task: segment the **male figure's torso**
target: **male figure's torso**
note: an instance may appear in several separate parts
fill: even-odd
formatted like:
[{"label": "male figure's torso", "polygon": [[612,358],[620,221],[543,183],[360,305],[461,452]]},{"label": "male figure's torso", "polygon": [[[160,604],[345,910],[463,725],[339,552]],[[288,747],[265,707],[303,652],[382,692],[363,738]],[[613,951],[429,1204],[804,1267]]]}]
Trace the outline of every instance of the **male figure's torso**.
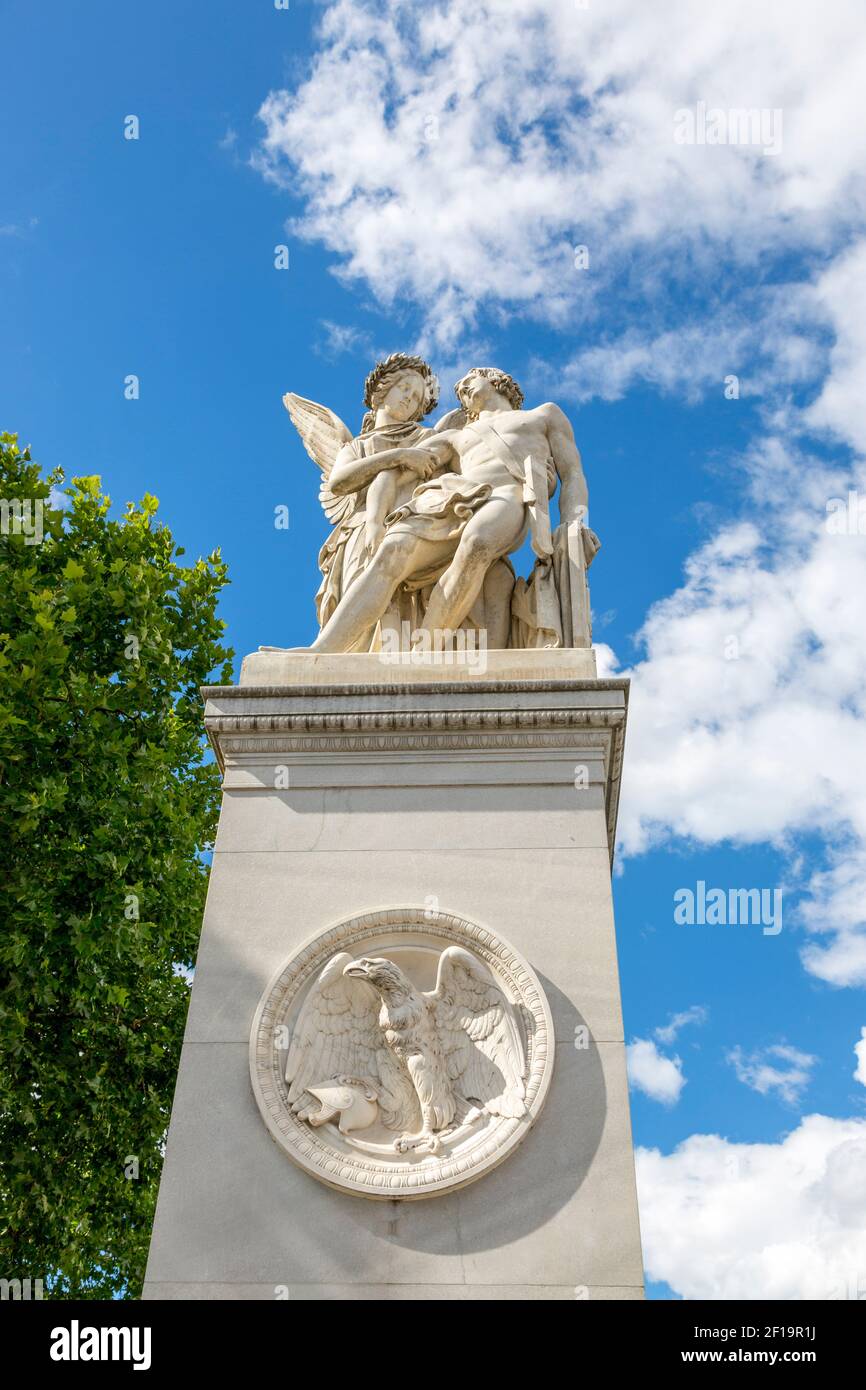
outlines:
[{"label": "male figure's torso", "polygon": [[448,438],[459,458],[459,473],[474,483],[487,483],[497,491],[503,488],[522,488],[523,462],[528,454],[545,464],[550,455],[546,419],[542,406],[533,410],[491,412],[482,414],[478,420],[448,434]]}]

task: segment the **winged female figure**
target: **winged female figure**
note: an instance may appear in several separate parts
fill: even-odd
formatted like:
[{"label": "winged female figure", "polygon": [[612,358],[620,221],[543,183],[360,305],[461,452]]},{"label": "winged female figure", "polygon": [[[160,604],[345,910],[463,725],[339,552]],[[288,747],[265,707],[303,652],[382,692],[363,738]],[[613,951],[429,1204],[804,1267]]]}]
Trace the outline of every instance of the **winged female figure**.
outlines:
[{"label": "winged female figure", "polygon": [[[377,455],[396,448],[413,447],[433,432],[420,422],[438,404],[439,384],[428,363],[421,357],[396,352],[376,364],[365,382],[364,402],[367,408],[358,437],[354,435],[332,410],[293,393],[285,394],[283,401],[309,455],[321,470],[319,499],[332,530],[317,557],[323,578],[315,599],[320,627],[328,621],[349,586],[367,566],[384,532],[384,515],[409,498],[415,486],[438,470],[434,460],[419,460],[414,467],[395,469],[393,459],[377,466]],[[357,489],[337,497],[328,484],[336,462],[369,463],[355,472]],[[370,650],[376,629],[372,627],[358,638],[350,650]]]}]

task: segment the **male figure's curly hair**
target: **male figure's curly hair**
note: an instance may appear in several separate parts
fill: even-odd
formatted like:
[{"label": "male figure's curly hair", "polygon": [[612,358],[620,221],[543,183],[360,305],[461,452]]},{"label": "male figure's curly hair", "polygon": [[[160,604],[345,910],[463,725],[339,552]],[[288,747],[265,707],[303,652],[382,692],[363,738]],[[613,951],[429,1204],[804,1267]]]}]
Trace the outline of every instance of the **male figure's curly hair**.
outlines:
[{"label": "male figure's curly hair", "polygon": [[425,383],[425,393],[415,418],[420,420],[436,407],[439,399],[439,383],[429,364],[422,357],[401,353],[392,353],[385,359],[377,363],[365,380],[364,403],[369,409],[361,429],[366,430],[372,427],[376,409],[400,373],[409,369],[419,374]]},{"label": "male figure's curly hair", "polygon": [[[506,397],[514,410],[521,410],[524,400],[524,394],[514,378],[507,373],[498,369],[490,367],[474,367],[453,387],[460,403],[465,406],[461,392],[461,387],[471,377],[476,375],[484,377],[490,381],[496,391]],[[473,418],[472,414],[467,408],[467,414],[469,418]]]}]

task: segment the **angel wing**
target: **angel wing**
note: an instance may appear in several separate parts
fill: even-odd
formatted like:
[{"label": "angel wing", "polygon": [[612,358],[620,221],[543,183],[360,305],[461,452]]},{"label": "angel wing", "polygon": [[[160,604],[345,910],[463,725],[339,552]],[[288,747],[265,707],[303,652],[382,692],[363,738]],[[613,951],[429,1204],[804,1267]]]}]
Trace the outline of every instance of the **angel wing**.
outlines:
[{"label": "angel wing", "polygon": [[454,1091],[492,1114],[519,1117],[525,1113],[524,1052],[514,1009],[485,967],[461,947],[446,948],[440,957],[436,989],[428,996],[434,1003],[437,1025]]},{"label": "angel wing", "polygon": [[409,1078],[386,1045],[377,1020],[381,1002],[374,988],[362,979],[344,976],[343,969],[354,958],[344,951],[334,956],[321,972],[306,999],[293,1032],[286,1068],[286,1080],[290,1083],[288,1099],[294,1113],[303,1121],[319,1109],[318,1102],[307,1093],[307,1088],[344,1075],[366,1081],[376,1092],[383,1123],[390,1129],[407,1129],[417,1118],[417,1098]]},{"label": "angel wing", "polygon": [[292,393],[287,393],[283,398],[283,402],[308,454],[322,471],[319,499],[328,521],[335,526],[341,523],[354,509],[356,498],[354,494],[338,497],[329,489],[328,482],[334,463],[341,448],[353,439],[352,433],[337,415],[326,407]]},{"label": "angel wing", "polygon": [[450,429],[461,429],[467,423],[467,417],[466,412],[462,407],[458,407],[444,414],[433,426],[434,432]]}]

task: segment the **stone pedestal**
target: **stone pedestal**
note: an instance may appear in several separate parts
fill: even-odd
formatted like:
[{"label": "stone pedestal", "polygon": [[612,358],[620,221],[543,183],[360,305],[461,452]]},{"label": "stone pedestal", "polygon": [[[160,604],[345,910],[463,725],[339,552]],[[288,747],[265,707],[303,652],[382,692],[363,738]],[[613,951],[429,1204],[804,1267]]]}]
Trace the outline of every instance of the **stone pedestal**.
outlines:
[{"label": "stone pedestal", "polygon": [[[595,679],[591,650],[488,652],[484,669],[388,664],[375,655],[256,654],[245,661],[240,686],[207,689],[205,722],[224,774],[224,798],[143,1297],[161,1299],[626,1299],[643,1297],[642,1270],[610,880],[627,702],[627,681]],[[397,909],[452,915],[509,943],[537,976],[549,1007],[556,1061],[546,1102],[517,1148],[470,1185],[419,1200],[372,1200],[333,1189],[288,1158],[266,1126],[250,1082],[250,1035],[263,992],[300,945],[338,922]]]}]

